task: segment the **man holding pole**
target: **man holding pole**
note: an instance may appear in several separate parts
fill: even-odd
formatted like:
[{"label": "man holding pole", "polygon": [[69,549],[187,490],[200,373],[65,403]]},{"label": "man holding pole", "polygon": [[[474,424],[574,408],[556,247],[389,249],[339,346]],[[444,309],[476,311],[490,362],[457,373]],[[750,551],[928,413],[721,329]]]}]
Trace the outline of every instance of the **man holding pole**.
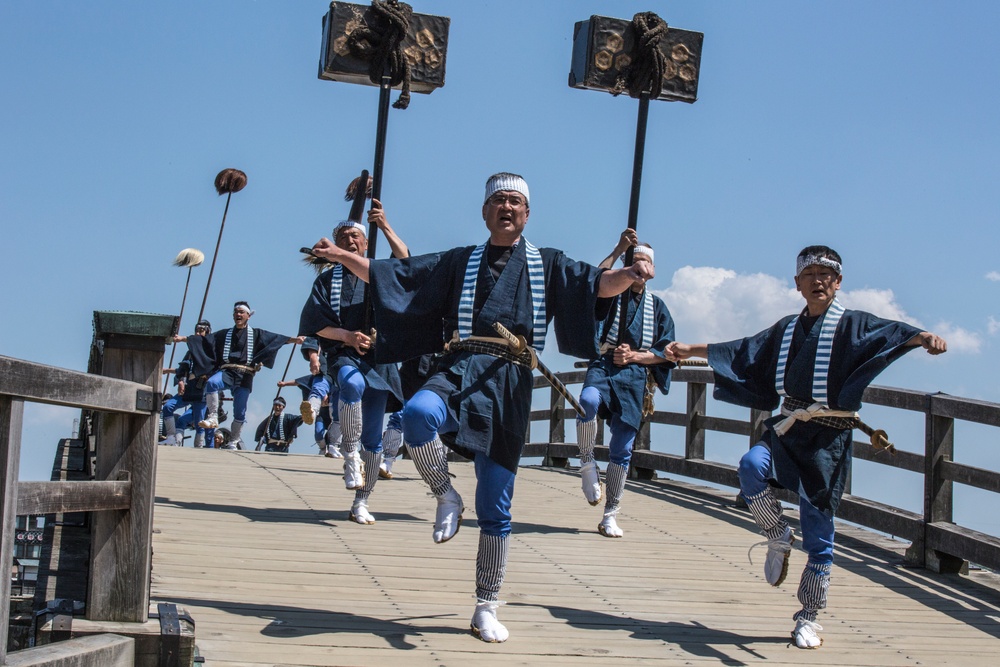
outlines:
[{"label": "man holding pole", "polygon": [[258,425],[254,438],[258,445],[258,451],[262,448],[267,452],[288,453],[291,442],[297,437],[297,428],[303,423],[302,416],[285,413],[286,400],[278,395],[273,401],[271,414]]},{"label": "man holding pole", "polygon": [[[597,505],[602,497],[599,474],[593,454],[598,427],[597,416],[610,420],[611,439],[609,445],[610,459],[605,475],[606,499],[603,518],[597,530],[604,537],[619,538],[624,536],[617,520],[634,442],[645,414],[646,401],[652,401],[652,393],[657,388],[665,395],[669,389],[671,364],[664,355],[665,348],[674,338],[674,324],[669,311],[661,299],[649,293],[644,283],[638,280],[627,293],[616,298],[615,306],[602,325],[600,355],[590,363],[579,401],[586,414],[577,418],[577,431],[580,456],[583,492],[590,505]],[[633,251],[633,266],[638,263],[654,264],[654,251],[648,244],[638,244],[635,229],[626,229],[614,251],[598,266],[609,269],[628,248]],[[626,301],[626,333],[620,334],[618,300]]]},{"label": "man holding pole", "polygon": [[[375,519],[368,509],[368,502],[379,476],[378,472],[382,461],[382,432],[384,418],[390,395],[401,405],[403,400],[399,375],[395,364],[377,363],[371,354],[375,341],[374,331],[363,331],[366,318],[366,287],[349,262],[342,262],[318,276],[301,314],[299,330],[302,335],[317,338],[326,357],[328,370],[339,393],[337,405],[341,434],[341,450],[344,460],[344,478],[346,489],[355,491],[355,498],[349,514],[351,520],[364,525],[375,524]],[[363,258],[368,249],[367,230],[361,222],[349,219],[339,223],[334,230],[335,248],[353,257]],[[379,201],[374,199],[368,215],[368,222],[384,232],[395,256],[405,257],[409,255],[407,247],[388,224]],[[364,199],[362,182],[360,200]],[[311,406],[318,412],[320,404]],[[308,400],[315,401],[317,397],[311,395]]]},{"label": "man holding pole", "polygon": [[496,338],[497,323],[539,352],[543,348],[548,322],[554,321],[560,352],[589,359],[596,355],[595,324],[607,314],[609,298],[652,276],[652,266],[642,262],[624,269],[602,271],[591,265],[570,260],[558,249],[536,248],[521,236],[530,214],[528,185],[520,175],[504,172],[492,175],[486,183],[482,215],[491,236],[481,245],[404,259],[372,261],[341,249],[325,238],[314,246],[313,253],[342,263],[363,280],[370,281],[375,320],[380,332],[375,356],[382,362],[402,361],[423,354],[445,351],[436,371],[406,405],[403,412],[403,435],[416,466],[438,501],[433,537],[436,544],[450,540],[459,528],[464,504],[452,485],[440,432],[458,432],[454,450],[474,460],[477,478],[476,507],[480,530],[476,575],[477,603],[471,621],[472,634],[487,642],[504,642],[510,634],[496,617],[507,562],[514,480],[530,417],[531,369],[509,346],[506,338]]}]

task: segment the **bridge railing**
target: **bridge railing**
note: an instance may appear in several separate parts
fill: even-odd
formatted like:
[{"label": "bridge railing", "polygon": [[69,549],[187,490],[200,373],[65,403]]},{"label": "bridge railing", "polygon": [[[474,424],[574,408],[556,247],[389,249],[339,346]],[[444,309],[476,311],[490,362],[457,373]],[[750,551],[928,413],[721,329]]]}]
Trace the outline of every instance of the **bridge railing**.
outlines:
[{"label": "bridge railing", "polygon": [[[91,363],[91,374],[0,356],[0,516],[3,522],[0,543],[0,573],[11,573],[16,516],[91,511],[91,549],[86,616],[88,620],[121,623],[144,623],[148,619],[153,507],[161,373],[165,340],[176,331],[176,316],[95,312],[94,352]],[[93,481],[39,482],[18,482],[24,401],[76,408],[94,412],[95,464]],[[0,664],[8,664],[7,645],[11,577],[1,574],[0,587]]]},{"label": "bridge railing", "polygon": [[[891,456],[865,442],[854,441],[853,458],[915,473],[923,479],[924,500],[922,514],[846,492],[838,510],[838,518],[911,541],[906,557],[910,562],[937,571],[959,571],[971,562],[1000,572],[1000,538],[954,523],[954,484],[961,484],[995,493],[1000,492],[1000,473],[954,461],[956,421],[1000,428],[1000,404],[895,388],[872,386],[864,394],[864,403],[923,414],[924,418],[924,452],[918,453],[899,450]],[[718,417],[707,414],[709,385],[714,381],[711,368],[680,368],[673,371],[672,394],[686,383],[687,399],[686,412],[656,411],[637,434],[632,460],[633,475],[648,479],[658,471],[739,489],[736,466],[705,459],[706,434],[713,432],[747,436],[748,447],[758,441],[769,413],[752,409],[745,420]],[[524,456],[543,458],[548,465],[564,466],[579,454],[576,443],[566,443],[566,423],[573,425],[575,414],[562,397],[552,389],[548,409],[531,411],[532,422],[548,421],[548,442],[527,444]],[[650,451],[650,423],[683,428],[684,455]],[[585,371],[557,374],[568,387],[584,383]],[[594,452],[597,459],[608,461],[608,449],[599,445]],[[797,505],[797,495],[779,491],[779,498]],[[535,379],[535,389],[550,387],[541,377]],[[1000,445],[1000,430],[993,442]]]}]

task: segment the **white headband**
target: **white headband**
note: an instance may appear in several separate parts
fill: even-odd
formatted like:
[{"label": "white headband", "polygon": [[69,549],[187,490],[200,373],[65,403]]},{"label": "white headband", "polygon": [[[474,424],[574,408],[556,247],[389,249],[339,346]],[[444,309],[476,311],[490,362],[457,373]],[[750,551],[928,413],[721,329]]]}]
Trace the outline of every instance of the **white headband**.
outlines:
[{"label": "white headband", "polygon": [[638,246],[633,247],[633,254],[642,254],[648,256],[650,264],[655,264],[654,259],[654,253],[653,249],[647,246],[638,245]]},{"label": "white headband", "polygon": [[530,204],[530,200],[528,186],[525,180],[521,177],[517,175],[508,173],[499,173],[490,177],[486,184],[484,203],[495,193],[499,191],[512,191],[520,193],[525,197],[525,201]]},{"label": "white headband", "polygon": [[355,228],[360,230],[363,235],[367,238],[367,231],[364,225],[359,222],[348,220],[343,220],[334,227],[333,232],[335,240],[339,230],[346,228]]},{"label": "white headband", "polygon": [[832,259],[813,254],[803,256],[798,256],[796,264],[796,277],[808,266],[817,265],[824,266],[833,269],[838,275],[842,275],[842,267],[840,263]]},{"label": "white headband", "polygon": [[239,304],[234,306],[234,311],[240,311],[247,312],[248,316],[252,316],[255,311],[251,310],[249,307],[244,304]]}]

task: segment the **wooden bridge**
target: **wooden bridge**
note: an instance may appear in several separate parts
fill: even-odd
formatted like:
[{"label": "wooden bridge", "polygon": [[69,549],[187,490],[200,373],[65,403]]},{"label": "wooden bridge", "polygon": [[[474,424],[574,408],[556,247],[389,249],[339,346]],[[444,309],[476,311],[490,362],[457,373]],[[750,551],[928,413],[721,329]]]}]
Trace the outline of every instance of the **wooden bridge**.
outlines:
[{"label": "wooden bridge", "polygon": [[[1000,568],[1000,541],[953,524],[950,499],[955,482],[997,492],[1000,474],[953,462],[955,420],[1000,427],[1000,405],[883,388],[871,389],[865,402],[924,412],[926,425],[926,453],[877,458],[861,444],[854,454],[925,474],[927,500],[923,516],[854,496],[845,498],[844,515],[881,533],[840,522],[829,609],[821,613],[825,646],[804,652],[789,644],[802,551],[793,551],[790,580],[777,590],[764,583],[759,559],[751,566],[746,549],[760,539],[746,510],[734,503],[735,493],[675,480],[678,475],[732,487],[735,470],[704,458],[706,436],[718,431],[754,437],[764,414],[740,421],[706,415],[708,371],[687,368],[676,373],[674,392],[688,390],[687,412],[654,414],[653,422],[683,429],[686,453],[675,457],[648,449],[635,454],[636,476],[627,483],[620,520],[626,538],[612,541],[595,533],[600,511],[583,501],[577,472],[563,467],[576,445],[563,443],[569,414],[559,400],[532,415],[549,423],[549,442],[530,444],[525,455],[544,464],[522,467],[516,486],[510,563],[499,616],[512,633],[506,644],[487,645],[469,635],[477,538],[473,505],[474,472],[468,463],[455,463],[456,486],[466,500],[465,526],[451,542],[436,546],[430,536],[435,504],[408,461],[397,462],[395,479],[378,483],[370,505],[378,523],[365,527],[346,520],[352,494],[344,490],[338,461],[315,456],[154,447],[156,394],[161,361],[163,333],[154,326],[137,327],[108,318],[97,327],[90,375],[0,357],[0,461],[4,470],[3,518],[8,529],[16,513],[88,511],[91,542],[85,616],[73,619],[68,640],[6,653],[5,665],[135,664],[280,665],[489,664],[866,665],[990,665],[1000,650],[1000,596],[997,575],[968,562]],[[21,411],[24,399],[77,406],[101,415],[83,449],[93,449],[92,482],[16,483]],[[183,630],[201,657],[159,634],[173,608],[176,604]],[[2,566],[9,569],[12,535],[4,530]],[[152,626],[157,648],[141,650]],[[51,623],[39,632],[49,640],[57,634]],[[1,583],[6,612],[10,581]],[[563,376],[570,383],[583,380],[577,372]],[[651,445],[646,428],[639,446]]]}]

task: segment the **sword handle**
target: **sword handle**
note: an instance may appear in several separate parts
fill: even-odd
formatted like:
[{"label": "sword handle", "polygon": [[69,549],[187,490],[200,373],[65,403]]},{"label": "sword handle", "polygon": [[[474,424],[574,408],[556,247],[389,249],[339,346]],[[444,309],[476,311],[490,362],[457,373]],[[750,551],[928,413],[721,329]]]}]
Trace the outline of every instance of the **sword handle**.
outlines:
[{"label": "sword handle", "polygon": [[515,335],[502,324],[499,322],[494,322],[493,327],[495,331],[508,341],[515,354],[519,354],[527,348],[527,343],[523,338]]}]

